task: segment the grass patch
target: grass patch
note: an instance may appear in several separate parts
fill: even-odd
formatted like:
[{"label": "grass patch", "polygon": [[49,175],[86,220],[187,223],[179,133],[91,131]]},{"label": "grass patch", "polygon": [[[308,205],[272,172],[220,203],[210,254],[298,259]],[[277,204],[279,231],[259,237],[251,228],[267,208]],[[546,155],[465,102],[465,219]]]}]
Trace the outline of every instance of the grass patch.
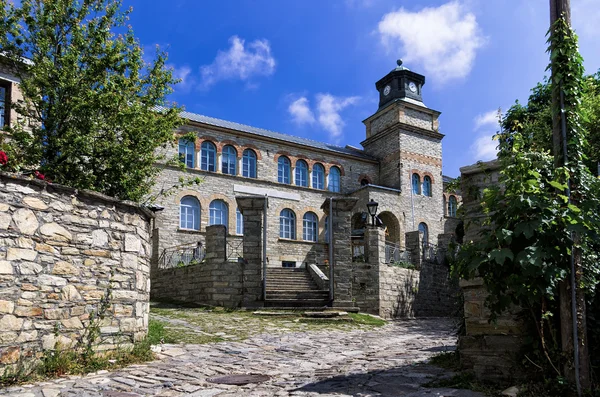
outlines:
[{"label": "grass patch", "polygon": [[358,313],[348,313],[349,317],[353,319],[356,324],[379,327],[387,324],[387,322],[380,318],[366,314]]},{"label": "grass patch", "polygon": [[460,360],[458,352],[454,351],[452,352],[443,352],[436,355],[430,358],[429,364],[442,368],[450,370],[457,371],[460,369]]}]

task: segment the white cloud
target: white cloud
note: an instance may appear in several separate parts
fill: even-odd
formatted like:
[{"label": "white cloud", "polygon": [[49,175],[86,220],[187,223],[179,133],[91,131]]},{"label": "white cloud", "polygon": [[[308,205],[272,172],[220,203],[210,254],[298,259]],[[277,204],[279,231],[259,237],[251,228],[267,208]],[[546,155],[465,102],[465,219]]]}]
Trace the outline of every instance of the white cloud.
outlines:
[{"label": "white cloud", "polygon": [[303,96],[293,101],[288,107],[288,112],[293,116],[293,121],[298,124],[302,124],[306,123],[308,124],[312,124],[316,121],[314,115],[309,106],[309,100]]},{"label": "white cloud", "polygon": [[328,93],[326,94],[317,94],[316,98],[317,102],[318,121],[323,128],[330,133],[334,140],[338,140],[342,134],[342,131],[345,124],[339,113],[349,106],[357,103],[360,98],[356,96],[348,97],[336,97]]},{"label": "white cloud", "polygon": [[497,142],[492,139],[493,135],[485,135],[481,136],[474,141],[470,148],[472,154],[475,161],[487,161],[495,159],[497,156]]},{"label": "white cloud", "polygon": [[378,31],[382,42],[389,52],[397,51],[398,46],[402,46],[404,53],[404,61],[409,65],[411,62],[421,64],[428,75],[442,84],[454,79],[464,78],[471,72],[476,56],[476,51],[484,45],[485,39],[480,31],[475,15],[467,10],[465,6],[458,1],[452,1],[435,8],[431,7],[425,8],[417,12],[412,12],[402,8],[384,15],[378,26]]},{"label": "white cloud", "polygon": [[241,80],[247,82],[255,88],[257,83],[248,82],[255,76],[268,76],[274,73],[276,65],[276,61],[272,55],[269,41],[265,39],[253,41],[246,45],[245,41],[237,36],[232,36],[229,40],[231,45],[229,49],[225,51],[219,51],[213,63],[209,65],[202,66],[200,70],[202,78],[202,87],[207,88],[222,80]]},{"label": "white cloud", "polygon": [[498,110],[493,110],[486,113],[476,116],[474,120],[475,128],[476,130],[484,126],[499,126],[498,115]]},{"label": "white cloud", "polygon": [[182,80],[174,87],[175,91],[185,92],[189,92],[194,85],[196,84],[196,80],[192,74],[191,68],[185,65],[180,67],[176,67],[175,65],[166,65],[173,69],[173,78]]}]

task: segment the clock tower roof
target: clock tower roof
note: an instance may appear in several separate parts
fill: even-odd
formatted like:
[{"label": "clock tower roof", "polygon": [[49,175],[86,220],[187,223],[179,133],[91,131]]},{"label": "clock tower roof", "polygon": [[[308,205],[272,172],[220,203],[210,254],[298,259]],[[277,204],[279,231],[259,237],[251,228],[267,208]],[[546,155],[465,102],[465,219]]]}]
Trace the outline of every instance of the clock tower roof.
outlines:
[{"label": "clock tower roof", "polygon": [[390,103],[400,100],[416,104],[425,107],[422,98],[422,87],[425,83],[425,76],[414,72],[403,66],[402,60],[398,60],[396,65],[399,65],[376,83],[376,88],[380,94],[379,108],[381,109]]}]

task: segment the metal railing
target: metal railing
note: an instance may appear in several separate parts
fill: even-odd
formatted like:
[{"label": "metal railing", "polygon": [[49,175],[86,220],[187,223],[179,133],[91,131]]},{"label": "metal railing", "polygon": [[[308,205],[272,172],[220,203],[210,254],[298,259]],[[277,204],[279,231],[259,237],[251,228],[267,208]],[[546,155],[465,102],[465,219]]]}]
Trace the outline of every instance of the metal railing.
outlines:
[{"label": "metal railing", "polygon": [[352,257],[352,261],[355,262],[366,262],[365,243],[364,239],[351,239]]},{"label": "metal railing", "polygon": [[158,265],[159,269],[165,269],[188,266],[198,264],[202,262],[205,256],[205,250],[201,242],[196,243],[190,243],[167,248],[164,249],[158,261]]},{"label": "metal railing", "polygon": [[227,261],[236,261],[240,258],[243,258],[243,238],[238,241],[233,241],[228,239],[227,242]]},{"label": "metal railing", "polygon": [[395,263],[400,262],[411,263],[411,259],[409,251],[402,251],[399,245],[389,242],[385,242],[385,263]]}]

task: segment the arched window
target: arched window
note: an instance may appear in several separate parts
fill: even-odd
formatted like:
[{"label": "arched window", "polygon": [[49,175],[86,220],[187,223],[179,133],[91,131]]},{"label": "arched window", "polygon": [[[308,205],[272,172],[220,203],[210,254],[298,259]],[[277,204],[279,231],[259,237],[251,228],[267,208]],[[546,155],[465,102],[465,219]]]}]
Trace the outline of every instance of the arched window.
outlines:
[{"label": "arched window", "polygon": [[307,212],[303,218],[303,240],[306,241],[316,242],[318,235],[318,220],[317,215],[312,212]]},{"label": "arched window", "polygon": [[423,179],[423,187],[422,191],[424,196],[432,197],[432,184],[431,179],[429,176],[425,176]]},{"label": "arched window", "polygon": [[239,208],[236,208],[236,234],[239,235],[243,235],[243,215],[240,211]]},{"label": "arched window", "polygon": [[296,162],[295,175],[295,184],[298,186],[308,187],[308,167],[307,163],[303,160],[299,160]]},{"label": "arched window", "polygon": [[340,192],[340,177],[341,173],[339,168],[337,167],[331,167],[329,175],[328,186],[328,190],[334,192]]},{"label": "arched window", "polygon": [[200,230],[200,206],[199,202],[195,197],[191,196],[184,196],[180,201],[180,229]]},{"label": "arched window", "polygon": [[200,169],[207,171],[216,171],[216,148],[213,143],[208,141],[204,141],[201,145],[201,162]]},{"label": "arched window", "polygon": [[414,173],[412,176],[412,193],[415,195],[419,195],[420,193],[420,185],[421,185],[420,181],[420,177],[418,174]]},{"label": "arched window", "polygon": [[184,163],[186,167],[190,168],[194,168],[195,164],[195,147],[194,142],[190,141],[186,139],[179,139],[179,157],[180,161]]},{"label": "arched window", "polygon": [[452,217],[456,217],[457,205],[457,200],[455,196],[450,196],[449,200],[448,201],[448,216]]},{"label": "arched window", "polygon": [[324,167],[320,164],[316,163],[313,168],[312,183],[312,187],[316,189],[324,189],[325,174]]},{"label": "arched window", "polygon": [[369,185],[369,180],[365,178],[363,178],[360,182],[361,186],[365,186]]},{"label": "arched window", "polygon": [[428,242],[428,226],[424,223],[423,222],[419,224],[418,229],[421,234],[422,232],[423,239],[422,237],[423,244],[429,243]]},{"label": "arched window", "polygon": [[228,226],[228,207],[226,203],[222,200],[214,200],[210,203],[209,210],[209,225],[221,225]]},{"label": "arched window", "polygon": [[223,147],[222,154],[222,174],[237,175],[237,152],[235,148],[231,145],[227,145]]},{"label": "arched window", "polygon": [[283,156],[280,156],[278,160],[278,182],[281,183],[290,184],[291,178],[291,165],[290,161],[287,157]]},{"label": "arched window", "polygon": [[446,196],[443,196],[443,210],[444,216],[448,216],[448,209]]},{"label": "arched window", "polygon": [[296,239],[296,218],[295,214],[292,210],[288,209],[283,209],[280,214],[280,238],[291,239]]},{"label": "arched window", "polygon": [[325,222],[325,239],[326,243],[328,243],[330,242],[329,235],[329,218],[327,215],[325,218],[324,224]]},{"label": "arched window", "polygon": [[257,159],[256,153],[251,149],[247,149],[243,151],[242,166],[242,176],[252,178],[257,178],[257,169],[256,165]]}]

